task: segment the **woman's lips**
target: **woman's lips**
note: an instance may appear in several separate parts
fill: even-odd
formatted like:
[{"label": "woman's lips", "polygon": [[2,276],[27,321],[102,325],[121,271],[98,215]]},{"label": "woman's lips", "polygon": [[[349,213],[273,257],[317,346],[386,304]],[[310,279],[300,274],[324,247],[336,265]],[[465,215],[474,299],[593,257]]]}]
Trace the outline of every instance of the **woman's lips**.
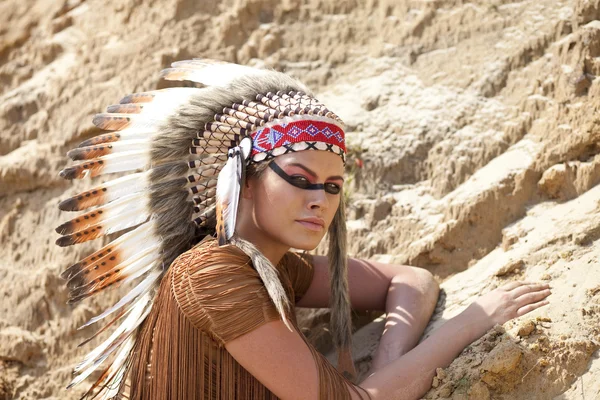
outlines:
[{"label": "woman's lips", "polygon": [[324,225],[321,223],[313,222],[305,220],[299,220],[295,221],[297,222],[306,228],[313,231],[320,231],[324,229]]}]

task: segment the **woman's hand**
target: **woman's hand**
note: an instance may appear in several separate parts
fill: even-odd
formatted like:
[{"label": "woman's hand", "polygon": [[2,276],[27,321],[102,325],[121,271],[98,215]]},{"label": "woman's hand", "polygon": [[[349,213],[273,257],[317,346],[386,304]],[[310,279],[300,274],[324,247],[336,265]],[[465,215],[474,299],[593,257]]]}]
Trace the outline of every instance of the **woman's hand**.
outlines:
[{"label": "woman's hand", "polygon": [[547,284],[517,281],[506,284],[478,298],[469,308],[478,307],[489,319],[490,327],[500,323],[500,325],[510,320],[524,315],[532,311],[549,303],[546,299],[551,293],[550,286]]}]

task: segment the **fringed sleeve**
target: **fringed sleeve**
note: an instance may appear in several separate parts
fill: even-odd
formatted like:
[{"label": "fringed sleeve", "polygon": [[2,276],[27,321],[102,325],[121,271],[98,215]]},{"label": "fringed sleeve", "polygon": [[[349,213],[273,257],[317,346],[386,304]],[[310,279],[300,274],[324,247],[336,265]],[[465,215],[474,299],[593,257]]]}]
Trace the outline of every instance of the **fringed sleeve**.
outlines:
[{"label": "fringed sleeve", "polygon": [[[172,288],[177,302],[182,312],[194,327],[204,332],[226,351],[223,346],[228,342],[254,330],[266,323],[280,318],[258,274],[253,268],[249,258],[235,246],[218,247],[212,243],[193,250],[180,258],[172,276]],[[347,380],[299,333],[309,349],[316,363],[319,379],[319,399],[351,400],[350,390],[360,395],[360,389]],[[278,266],[283,285],[290,296],[298,297],[295,291],[302,297],[313,278],[312,256],[289,252]],[[360,398],[369,398],[363,392]],[[299,331],[294,317],[293,323]],[[256,384],[264,388],[256,379]],[[273,396],[269,394],[259,398]]]},{"label": "fringed sleeve", "polygon": [[270,321],[278,320],[279,316],[264,287],[257,272],[253,269],[249,259],[242,251],[231,245],[220,247],[213,244],[189,253],[191,260],[185,260],[185,268],[180,270],[179,274],[173,276],[173,289],[175,297],[183,313],[195,327],[205,332],[221,345],[247,333]]}]

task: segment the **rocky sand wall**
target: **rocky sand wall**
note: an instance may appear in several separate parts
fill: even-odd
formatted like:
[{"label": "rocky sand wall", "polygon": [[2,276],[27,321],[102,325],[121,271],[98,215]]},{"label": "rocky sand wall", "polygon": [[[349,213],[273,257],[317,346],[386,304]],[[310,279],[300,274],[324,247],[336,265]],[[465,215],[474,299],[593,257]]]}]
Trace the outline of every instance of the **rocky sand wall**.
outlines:
[{"label": "rocky sand wall", "polygon": [[[549,281],[554,289],[549,306],[493,330],[466,349],[449,368],[439,370],[426,399],[600,399],[600,246],[600,83],[600,0],[483,0],[479,1],[399,0],[310,0],[152,1],[10,0],[0,3],[0,399],[76,399],[86,385],[64,392],[72,367],[90,348],[76,348],[92,331],[75,329],[117,299],[118,293],[67,307],[67,294],[58,272],[94,247],[58,248],[54,228],[66,219],[57,209],[59,201],[93,184],[87,180],[71,184],[57,177],[67,150],[99,132],[91,123],[92,116],[128,93],[164,87],[157,72],[175,60],[201,56],[289,71],[313,87],[320,98],[346,121],[354,161],[349,169],[351,251],[354,255],[427,268],[439,278],[443,292],[428,333],[468,305],[478,295],[514,279]],[[381,326],[379,319],[356,332],[354,353],[360,370],[366,372]]]}]

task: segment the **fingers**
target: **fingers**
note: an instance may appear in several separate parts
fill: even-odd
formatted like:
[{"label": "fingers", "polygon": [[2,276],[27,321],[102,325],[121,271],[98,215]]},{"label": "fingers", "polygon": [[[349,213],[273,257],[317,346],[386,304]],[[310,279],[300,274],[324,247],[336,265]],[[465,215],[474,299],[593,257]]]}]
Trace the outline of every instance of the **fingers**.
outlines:
[{"label": "fingers", "polygon": [[550,286],[546,283],[523,283],[523,284],[513,289],[511,293],[516,299],[528,293],[532,292],[536,292],[545,290],[549,290]]},{"label": "fingers", "polygon": [[506,291],[509,291],[521,286],[527,284],[527,282],[521,281],[512,281],[514,282],[510,282],[500,287],[500,289],[502,289]]},{"label": "fingers", "polygon": [[519,317],[524,315],[536,309],[549,304],[549,300],[543,300],[532,304],[528,304],[522,307],[517,310],[517,316]]},{"label": "fingers", "polygon": [[535,303],[543,300],[551,294],[550,289],[545,289],[537,291],[533,292],[530,292],[522,295],[515,300],[518,307],[520,307],[529,304]]}]

